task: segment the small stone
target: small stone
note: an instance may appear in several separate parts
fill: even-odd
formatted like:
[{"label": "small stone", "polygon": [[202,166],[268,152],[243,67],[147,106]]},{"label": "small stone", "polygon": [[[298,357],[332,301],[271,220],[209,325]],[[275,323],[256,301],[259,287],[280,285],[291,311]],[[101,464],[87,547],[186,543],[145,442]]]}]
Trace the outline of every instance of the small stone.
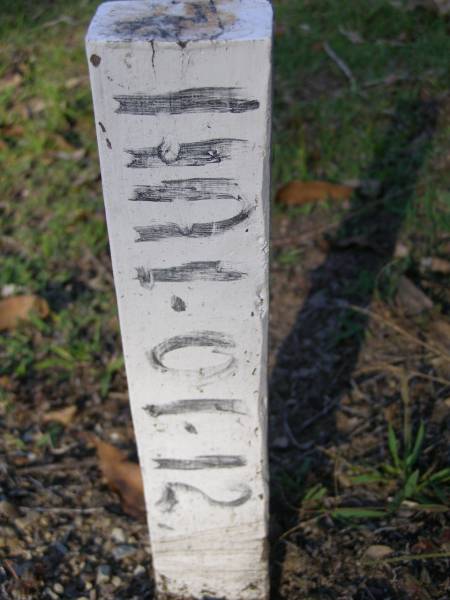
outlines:
[{"label": "small stone", "polygon": [[272,447],[274,448],[281,449],[285,449],[289,447],[289,441],[287,437],[282,435],[275,438],[272,443]]},{"label": "small stone", "polygon": [[44,596],[45,598],[49,598],[52,600],[59,600],[59,599],[58,595],[54,593],[51,589],[47,588],[45,588],[44,591]]},{"label": "small stone", "polygon": [[64,587],[59,583],[55,583],[53,587],[53,590],[59,594],[62,594],[64,591]]},{"label": "small stone", "polygon": [[121,528],[114,528],[111,533],[111,538],[117,543],[121,544],[125,543],[126,540],[124,532]]},{"label": "small stone", "polygon": [[111,569],[109,565],[104,564],[99,566],[97,570],[96,581],[97,584],[100,585],[109,581],[111,573]]},{"label": "small stone", "polygon": [[125,544],[123,544],[116,547],[111,551],[113,555],[116,560],[120,560],[132,556],[136,551],[136,547],[131,545]]},{"label": "small stone", "polygon": [[393,553],[393,549],[391,547],[384,545],[379,545],[375,544],[368,547],[364,554],[364,558],[372,560],[379,560]]},{"label": "small stone", "polygon": [[0,515],[5,517],[9,519],[10,520],[14,520],[21,516],[20,515],[18,511],[14,505],[9,502],[5,500],[1,500],[3,501],[0,501]]},{"label": "small stone", "polygon": [[135,576],[139,576],[145,574],[146,570],[144,566],[140,564],[141,565],[137,565],[133,572],[134,577]]},{"label": "small stone", "polygon": [[409,249],[406,245],[399,241],[398,241],[395,247],[394,253],[394,257],[397,258],[404,258],[408,257],[410,253]]},{"label": "small stone", "polygon": [[116,576],[115,575],[112,579],[112,582],[113,586],[117,588],[121,586],[122,585],[122,581],[120,577]]}]

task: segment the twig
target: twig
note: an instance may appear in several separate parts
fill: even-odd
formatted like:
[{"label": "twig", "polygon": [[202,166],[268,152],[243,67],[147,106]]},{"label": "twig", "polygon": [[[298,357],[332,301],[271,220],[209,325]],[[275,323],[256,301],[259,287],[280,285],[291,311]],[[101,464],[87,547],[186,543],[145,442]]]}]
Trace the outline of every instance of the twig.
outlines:
[{"label": "twig", "polygon": [[404,337],[425,348],[436,354],[441,356],[450,362],[450,355],[446,354],[440,349],[419,339],[413,335],[410,334],[405,330],[396,324],[372,311],[352,304],[342,304],[342,307],[368,316],[386,325]]},{"label": "twig", "polygon": [[327,42],[323,42],[323,47],[326,53],[335,63],[341,71],[342,71],[349,81],[352,87],[356,85],[356,81],[351,70],[347,64],[340,58]]},{"label": "twig", "polygon": [[[450,386],[450,380],[417,371],[408,372],[408,378],[411,379],[416,377],[428,380],[433,382],[440,383],[445,386]],[[392,365],[385,363],[380,363],[360,368],[357,370],[356,375],[386,370],[392,372],[397,368]]]},{"label": "twig", "polygon": [[75,513],[80,514],[90,514],[100,512],[102,512],[106,509],[103,507],[81,508],[74,508],[52,507],[42,507],[22,506],[17,507],[27,511],[33,511],[43,513],[51,512],[55,513],[64,514],[71,514]]},{"label": "twig", "polygon": [[405,561],[421,560],[440,559],[450,559],[450,552],[438,552],[434,553],[412,554],[388,558],[384,558],[376,560],[363,561],[363,564],[372,565],[376,565],[382,563],[387,563],[392,564],[399,563]]},{"label": "twig", "polygon": [[6,568],[10,573],[14,579],[18,580],[19,578],[10,560],[6,559],[3,562],[3,563]]},{"label": "twig", "polygon": [[16,471],[18,475],[25,475],[43,471],[52,471],[61,472],[70,469],[78,468],[81,466],[86,467],[98,465],[98,460],[94,458],[95,459],[87,459],[82,461],[65,463],[50,463],[26,466],[22,467],[17,466]]},{"label": "twig", "polygon": [[[339,401],[339,399],[336,399],[326,404],[323,409],[305,421],[303,421],[302,425],[299,430],[298,433],[302,432],[316,422],[316,421],[325,416],[335,408]],[[301,450],[305,450],[304,446],[299,443],[293,433],[290,427],[286,411],[283,411],[283,420],[284,426],[286,433],[294,446]]]}]

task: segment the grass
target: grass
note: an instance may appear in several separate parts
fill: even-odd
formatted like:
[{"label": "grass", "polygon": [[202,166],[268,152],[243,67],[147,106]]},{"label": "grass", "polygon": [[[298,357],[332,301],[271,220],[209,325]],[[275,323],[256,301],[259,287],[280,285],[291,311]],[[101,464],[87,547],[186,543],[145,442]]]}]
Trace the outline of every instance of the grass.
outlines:
[{"label": "grass", "polygon": [[[0,123],[3,135],[0,150],[3,185],[3,198],[0,229],[6,241],[0,273],[0,288],[13,284],[16,290],[36,293],[48,299],[53,310],[50,322],[42,325],[38,351],[33,327],[7,336],[3,343],[1,371],[23,377],[33,371],[65,378],[80,364],[90,364],[100,378],[108,376],[103,357],[117,358],[109,346],[119,346],[117,326],[109,327],[116,314],[110,285],[94,290],[88,277],[96,258],[107,254],[107,240],[99,182],[99,171],[83,42],[84,29],[96,6],[95,0],[72,4],[50,1],[31,8],[28,2],[6,3],[0,33],[2,39],[0,80],[17,72],[21,78],[20,84],[0,87]],[[383,139],[393,112],[402,101],[415,99],[424,93],[443,94],[450,85],[447,63],[450,45],[445,22],[429,12],[403,12],[384,1],[373,2],[321,0],[313,2],[276,2],[275,73],[273,163],[273,189],[292,179],[323,179],[339,181],[365,177]],[[420,249],[429,253],[442,231],[450,232],[450,196],[447,190],[450,174],[441,169],[437,175],[434,163],[443,155],[450,132],[448,121],[438,129],[434,144],[421,169],[420,180],[425,182],[423,191],[408,204],[403,227],[414,233],[421,223]],[[349,66],[357,83],[353,87],[323,49],[325,40]],[[286,251],[280,255],[280,264],[289,265],[300,259],[295,251]],[[401,74],[407,79],[395,85],[382,85],[392,74]],[[343,32],[356,31],[364,41],[354,45]],[[370,287],[363,275],[353,285]],[[308,214],[312,209],[307,207],[290,212]]]}]

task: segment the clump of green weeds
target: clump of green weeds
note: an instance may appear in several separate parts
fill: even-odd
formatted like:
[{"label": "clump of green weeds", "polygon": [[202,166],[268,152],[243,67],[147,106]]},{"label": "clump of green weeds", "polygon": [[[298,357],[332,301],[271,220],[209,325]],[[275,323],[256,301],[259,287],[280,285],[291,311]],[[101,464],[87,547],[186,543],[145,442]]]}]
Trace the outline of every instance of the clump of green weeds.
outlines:
[{"label": "clump of green weeds", "polygon": [[403,506],[428,511],[447,511],[450,507],[450,467],[440,468],[435,462],[426,467],[424,457],[430,455],[431,446],[426,444],[426,424],[422,419],[414,431],[408,386],[409,380],[407,374],[399,369],[391,368],[399,377],[403,411],[403,424],[401,432],[396,432],[391,421],[388,421],[386,434],[388,451],[387,460],[375,467],[365,467],[348,465],[351,474],[347,479],[350,486],[369,486],[375,483],[386,495],[386,500],[379,506],[342,506],[339,498],[330,495],[326,486],[319,483],[308,489],[302,498],[301,511],[306,514],[318,516],[325,515],[337,519],[360,519],[383,518],[397,513]]}]

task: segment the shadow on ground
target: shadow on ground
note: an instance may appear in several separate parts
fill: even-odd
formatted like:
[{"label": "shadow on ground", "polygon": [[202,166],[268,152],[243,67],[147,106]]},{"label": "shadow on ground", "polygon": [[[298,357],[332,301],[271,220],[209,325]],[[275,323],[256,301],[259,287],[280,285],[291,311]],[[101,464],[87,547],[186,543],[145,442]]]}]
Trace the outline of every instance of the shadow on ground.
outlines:
[{"label": "shadow on ground", "polygon": [[[279,598],[284,546],[278,537],[297,521],[298,498],[290,497],[283,479],[287,474],[293,480],[304,469],[306,456],[311,470],[325,459],[317,448],[339,443],[334,414],[342,395],[348,390],[365,335],[367,316],[349,309],[349,304],[363,309],[369,307],[375,291],[383,287],[384,275],[392,260],[398,235],[415,193],[415,187],[420,170],[431,144],[439,109],[434,101],[402,101],[397,107],[383,141],[377,149],[371,167],[362,179],[376,182],[377,192],[370,197],[355,193],[348,215],[328,242],[329,252],[322,264],[310,274],[310,292],[301,307],[292,330],[282,344],[271,376],[270,389],[271,423],[270,432],[272,547],[272,598]],[[283,435],[289,441],[285,450],[274,448],[272,442]]]}]

